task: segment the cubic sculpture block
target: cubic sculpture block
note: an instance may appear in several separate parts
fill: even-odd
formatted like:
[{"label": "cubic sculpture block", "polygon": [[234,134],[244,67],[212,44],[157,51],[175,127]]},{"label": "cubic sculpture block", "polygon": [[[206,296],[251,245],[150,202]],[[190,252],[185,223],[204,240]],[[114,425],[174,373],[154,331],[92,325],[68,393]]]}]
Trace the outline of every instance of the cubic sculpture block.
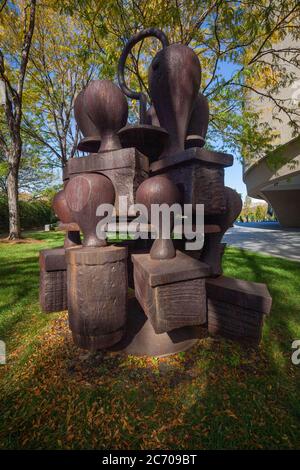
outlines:
[{"label": "cubic sculpture block", "polygon": [[150,171],[152,175],[163,174],[167,174],[170,179],[180,188],[182,195],[184,204],[204,204],[204,208],[205,214],[217,214],[226,212],[226,206],[224,182],[224,167],[231,166],[233,162],[232,156],[211,151],[201,148],[191,148],[176,154],[173,158],[167,157],[153,163],[150,167]]},{"label": "cubic sculpture block", "polygon": [[156,333],[164,333],[184,326],[193,325],[202,325],[206,323],[206,301],[205,278],[210,275],[210,270],[209,266],[194,259],[178,251],[175,257],[163,261],[159,260],[153,259],[147,254],[140,254],[132,255],[134,266],[134,274],[135,294],[137,299],[151,322]]},{"label": "cubic sculpture block", "polygon": [[[77,96],[74,107],[76,121],[83,136],[77,149],[90,154],[70,159],[63,170],[64,189],[54,197],[53,207],[67,233],[64,249],[42,251],[40,257],[40,303],[44,311],[57,311],[68,307],[69,323],[75,345],[88,350],[111,349],[129,354],[162,356],[183,351],[194,345],[207,329],[210,334],[217,334],[254,346],[259,345],[264,317],[271,309],[271,298],[265,285],[222,277],[223,236],[238,216],[242,207],[241,198],[235,191],[224,186],[224,170],[233,164],[233,156],[204,148],[209,119],[209,104],[207,98],[200,92],[201,68],[198,57],[192,49],[182,44],[170,44],[165,34],[156,28],[149,28],[133,36],[125,46],[119,61],[118,74],[119,87],[108,80],[96,80],[89,83]],[[169,211],[166,216],[172,233],[174,222],[170,207],[174,204],[182,208],[184,204],[191,204],[193,216],[190,229],[195,230],[197,204],[204,204],[204,246],[196,251],[188,251],[185,247],[185,238],[173,241],[171,233],[166,235],[161,214],[154,220],[149,219],[139,231],[149,233],[154,226],[156,234],[155,240],[149,239],[123,240],[118,247],[105,238],[105,215],[97,210],[101,204],[109,204],[115,208],[118,228],[122,227],[124,215],[130,217],[136,216],[135,210],[123,213],[119,203],[119,196],[125,196],[129,207],[138,202],[151,216],[153,204],[164,205]],[[127,87],[124,74],[126,59],[135,45],[147,37],[156,37],[163,47],[152,60],[148,76],[151,104],[142,91],[133,91]],[[140,100],[140,123],[127,122],[128,105],[126,97]],[[128,278],[136,296],[127,301]],[[79,232],[83,234],[82,247]]]},{"label": "cubic sculpture block", "polygon": [[260,283],[250,282],[223,276],[213,279],[206,279],[206,287],[208,299],[208,332],[214,335],[220,335],[233,340],[252,346],[257,346],[261,339],[264,316],[270,313],[272,303],[272,299],[265,285]]},{"label": "cubic sculpture block", "polygon": [[120,196],[127,196],[129,207],[134,203],[137,189],[142,182],[149,177],[149,162],[147,157],[139,152],[136,148],[127,148],[125,149],[117,150],[104,154],[91,154],[83,158],[74,158],[68,161],[68,175],[71,177],[83,173],[99,173],[109,178],[113,185],[115,192],[116,210],[117,214],[120,214],[118,201]]},{"label": "cubic sculpture block", "polygon": [[67,277],[65,253],[65,248],[56,248],[41,251],[39,259],[40,267],[40,283],[39,298],[41,309],[47,313],[66,310],[67,308]]}]

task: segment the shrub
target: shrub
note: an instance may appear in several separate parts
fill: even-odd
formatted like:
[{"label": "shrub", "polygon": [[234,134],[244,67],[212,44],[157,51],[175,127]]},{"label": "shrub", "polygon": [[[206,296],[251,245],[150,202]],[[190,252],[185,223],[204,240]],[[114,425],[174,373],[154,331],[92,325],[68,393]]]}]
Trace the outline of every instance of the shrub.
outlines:
[{"label": "shrub", "polygon": [[[32,200],[30,201],[19,201],[20,215],[20,223],[22,229],[28,229],[40,227],[44,226],[45,224],[54,223],[56,219],[51,207],[51,204],[48,202],[40,200]],[[4,195],[0,196],[0,230],[7,232],[9,227],[8,212],[8,208],[7,197]]]}]

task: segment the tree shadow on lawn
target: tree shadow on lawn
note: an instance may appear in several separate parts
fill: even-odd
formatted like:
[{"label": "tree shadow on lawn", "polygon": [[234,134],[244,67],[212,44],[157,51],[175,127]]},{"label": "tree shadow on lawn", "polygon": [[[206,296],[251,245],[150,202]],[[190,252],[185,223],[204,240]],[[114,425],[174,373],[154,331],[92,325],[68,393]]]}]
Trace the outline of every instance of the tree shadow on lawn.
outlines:
[{"label": "tree shadow on lawn", "polygon": [[63,243],[65,235],[65,232],[61,231],[52,231],[48,232],[36,231],[29,231],[31,232],[25,231],[27,232],[21,233],[24,238],[28,237],[34,239],[38,241],[45,241],[49,244],[50,243]]},{"label": "tree shadow on lawn", "polygon": [[3,377],[0,441],[3,448],[80,449],[214,449],[247,448],[299,448],[300,436],[300,405],[297,390],[300,383],[300,368],[291,364],[291,343],[299,331],[299,272],[294,263],[267,257],[256,258],[255,254],[230,249],[226,251],[226,273],[258,282],[266,282],[273,297],[272,312],[266,320],[262,344],[258,350],[252,350],[223,339],[204,338],[189,351],[165,359],[128,357],[115,353],[102,352],[90,354],[74,346],[68,329],[66,312],[55,316],[48,315],[49,323],[24,349],[21,355],[12,356],[11,360],[16,362],[6,366],[7,373]]},{"label": "tree shadow on lawn", "polygon": [[[33,297],[33,293],[38,294],[38,275],[39,271],[38,260],[36,257],[30,257],[25,260],[8,262],[1,266],[1,283],[0,314],[1,314],[20,303],[28,304],[28,299]],[[9,302],[2,305],[1,298],[5,300],[9,298]]]},{"label": "tree shadow on lawn", "polygon": [[0,338],[5,340],[14,334],[16,328],[24,322],[29,322],[31,318],[36,318],[36,314],[40,312],[38,304],[39,294],[39,251],[47,246],[42,245],[38,246],[33,246],[27,245],[25,250],[19,246],[14,248],[10,246],[8,250],[0,253]]}]

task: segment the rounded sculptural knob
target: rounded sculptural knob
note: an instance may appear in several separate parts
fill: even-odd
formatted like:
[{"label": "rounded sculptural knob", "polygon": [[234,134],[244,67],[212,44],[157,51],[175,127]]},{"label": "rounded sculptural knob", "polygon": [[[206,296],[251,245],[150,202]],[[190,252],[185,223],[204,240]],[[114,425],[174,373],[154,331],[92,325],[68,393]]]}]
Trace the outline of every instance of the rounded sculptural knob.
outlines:
[{"label": "rounded sculptural knob", "polygon": [[97,225],[105,215],[97,216],[96,212],[101,204],[109,204],[113,205],[115,200],[115,191],[110,179],[103,175],[94,173],[85,173],[71,178],[67,185],[65,190],[66,194],[66,200],[74,221],[78,224],[82,231],[84,236],[83,243],[84,246],[106,246],[106,239],[97,237]]},{"label": "rounded sculptural knob", "polygon": [[52,202],[52,206],[55,214],[62,223],[66,224],[74,222],[72,218],[72,215],[66,200],[65,194],[65,190],[60,190],[54,197]]},{"label": "rounded sculptural knob", "polygon": [[80,234],[79,230],[74,229],[71,225],[67,224],[73,224],[74,222],[72,214],[66,200],[65,194],[65,190],[60,190],[54,197],[52,202],[52,206],[55,214],[58,218],[62,224],[66,224],[65,227],[66,233],[64,243],[64,247],[67,248],[73,246],[80,245],[81,243]]},{"label": "rounded sculptural knob", "polygon": [[[146,179],[139,187],[136,194],[136,202],[143,205],[147,208],[149,217],[151,218],[151,222],[154,222],[151,217],[151,209],[153,204],[164,204],[171,206],[176,203],[179,203],[181,199],[180,193],[176,185],[166,176],[159,175]],[[171,233],[165,234],[163,229],[163,225],[166,221],[163,218],[161,212],[158,218],[155,222],[159,225],[155,227],[158,237],[153,244],[150,253],[150,257],[153,259],[169,259],[175,257],[176,253],[171,237]],[[173,227],[173,220],[169,220],[170,232]],[[166,217],[171,217],[169,212]]]},{"label": "rounded sculptural knob", "polygon": [[90,82],[84,92],[83,98],[84,110],[95,126],[101,138],[101,145],[99,151],[107,151],[119,149],[122,147],[117,132],[126,125],[128,116],[128,104],[124,94],[122,92],[119,87],[109,80],[95,80]]},{"label": "rounded sculptural knob", "polygon": [[205,143],[205,139],[207,132],[209,120],[209,104],[207,98],[200,92],[194,103],[187,131],[186,142],[186,147],[197,146],[202,147]]},{"label": "rounded sculptural knob", "polygon": [[149,70],[149,84],[151,99],[153,103],[159,123],[164,128],[169,132],[169,140],[160,158],[177,153],[184,150],[185,140],[194,102],[198,94],[201,80],[201,67],[198,57],[192,49],[182,44],[172,44],[158,52],[151,64]]},{"label": "rounded sculptural knob", "polygon": [[85,90],[82,90],[77,96],[74,102],[74,111],[75,119],[84,137],[98,136],[99,132],[96,126],[90,118],[86,112],[84,104],[84,94]]}]

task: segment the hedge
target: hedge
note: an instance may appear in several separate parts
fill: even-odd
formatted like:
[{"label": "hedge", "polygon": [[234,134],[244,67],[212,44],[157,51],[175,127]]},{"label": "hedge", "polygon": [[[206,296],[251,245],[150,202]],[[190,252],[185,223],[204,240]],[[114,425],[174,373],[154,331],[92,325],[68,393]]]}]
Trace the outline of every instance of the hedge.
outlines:
[{"label": "hedge", "polygon": [[[20,215],[20,221],[22,229],[29,229],[41,227],[47,224],[57,221],[52,210],[50,203],[40,200],[33,200],[31,201],[19,201]],[[9,227],[8,214],[8,209],[7,196],[0,196],[0,231],[7,232]]]}]

